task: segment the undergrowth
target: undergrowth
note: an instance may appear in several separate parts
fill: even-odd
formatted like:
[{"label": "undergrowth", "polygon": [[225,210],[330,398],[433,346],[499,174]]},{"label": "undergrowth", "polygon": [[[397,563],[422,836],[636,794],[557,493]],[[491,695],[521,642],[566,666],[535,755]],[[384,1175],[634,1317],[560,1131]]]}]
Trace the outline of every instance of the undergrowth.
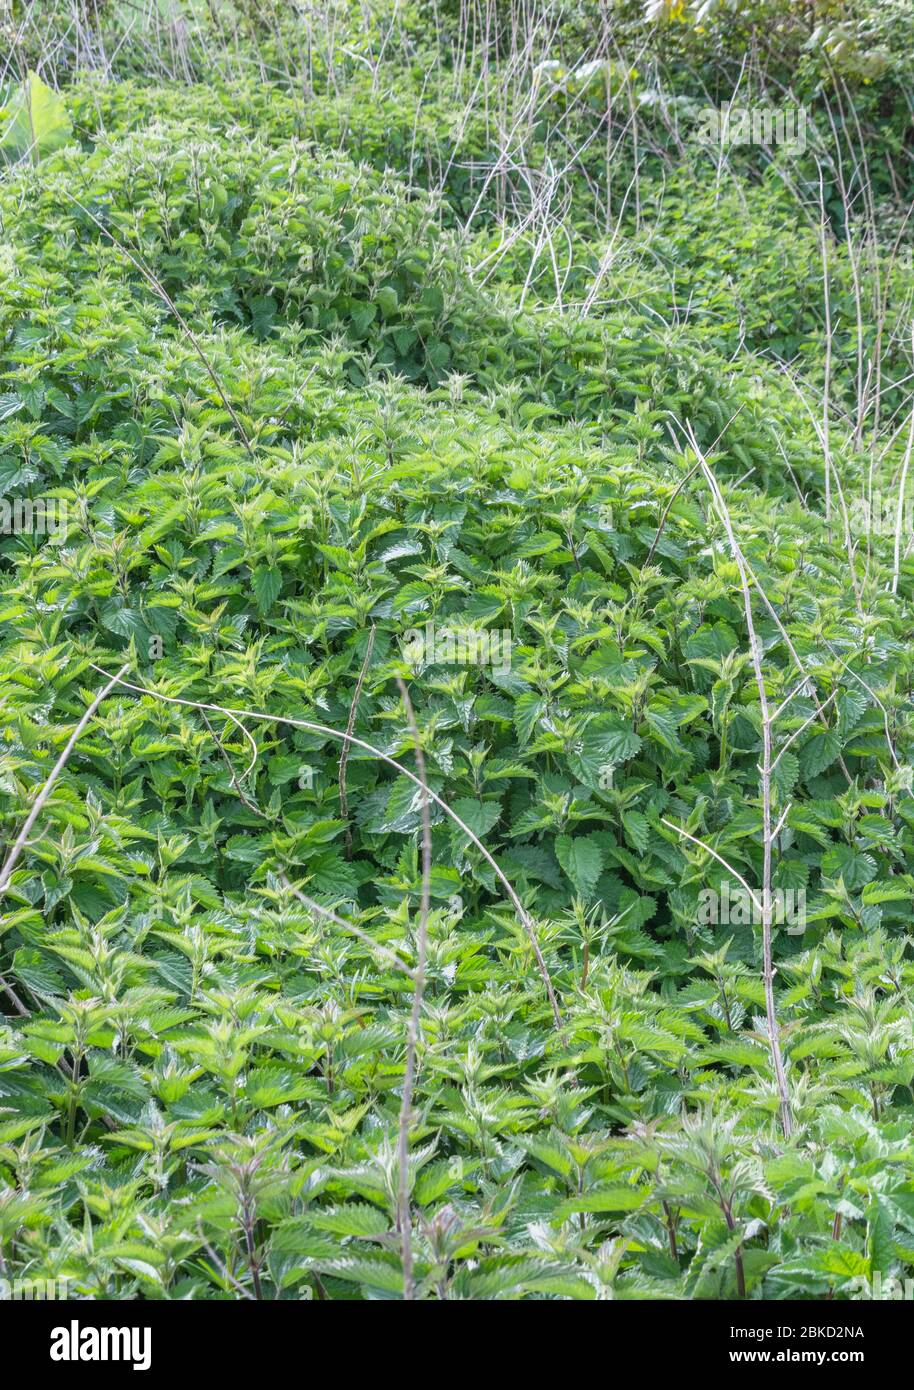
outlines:
[{"label": "undergrowth", "polygon": [[[143,42],[117,44],[118,7],[43,6],[53,45],[24,23],[0,95],[0,486],[10,516],[52,516],[53,526],[8,525],[0,541],[0,817],[12,870],[0,872],[0,1277],[61,1277],[96,1298],[843,1298],[914,1266],[914,1045],[912,717],[914,578],[909,529],[859,524],[903,484],[910,456],[910,263],[904,261],[908,69],[893,25],[854,10],[852,43],[770,28],[770,5],[747,6],[739,22],[767,40],[759,78],[793,80],[826,134],[805,162],[736,157],[723,172],[683,126],[705,91],[731,80],[739,39],[729,4],[703,29],[621,5],[602,93],[531,74],[551,54],[570,68],[604,30],[592,5],[547,8],[524,50],[505,31],[468,54],[469,10],[333,6],[340,44],[323,51],[296,8],[223,3],[171,36],[150,7]],[[20,151],[16,106],[29,67],[53,81],[46,135]],[[804,903],[802,922],[706,913],[739,886]],[[874,174],[857,189],[826,113],[848,93]],[[525,109],[524,177],[498,109],[525,79],[541,96]],[[610,159],[607,91],[638,115]],[[52,769],[93,696],[125,668],[63,763]],[[879,102],[899,171],[876,170]],[[521,198],[571,148],[568,174]]]}]

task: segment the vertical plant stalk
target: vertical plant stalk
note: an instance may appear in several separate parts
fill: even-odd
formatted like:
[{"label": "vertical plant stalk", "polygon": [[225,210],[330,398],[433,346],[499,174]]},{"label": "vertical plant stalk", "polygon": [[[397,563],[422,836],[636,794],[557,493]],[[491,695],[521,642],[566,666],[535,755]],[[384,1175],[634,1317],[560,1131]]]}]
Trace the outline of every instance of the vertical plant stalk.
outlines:
[{"label": "vertical plant stalk", "polygon": [[762,729],[762,762],[760,768],[763,824],[762,925],[763,975],[770,1054],[779,1098],[781,1125],[786,1138],[792,1133],[792,1114],[780,1040],[780,1032],[774,996],[774,974],[772,944],[772,896],[771,891],[773,830],[772,823],[772,731],[773,717],[768,700],[762,663],[762,646],[756,632],[752,609],[751,590],[746,562],[736,538],[728,507],[715,477],[701,452],[690,425],[687,431],[690,442],[698,458],[725,528],[733,557],[739,573],[752,662],[758,691]]},{"label": "vertical plant stalk", "polygon": [[346,787],[346,769],[349,753],[351,736],[353,732],[361,693],[370,663],[374,645],[376,628],[372,625],[364,659],[357,681],[350,708],[346,732],[346,737],[339,760],[339,795],[341,819],[345,822],[345,834],[346,858],[352,860],[352,832],[349,820]]},{"label": "vertical plant stalk", "polygon": [[[905,493],[909,468],[914,444],[914,407],[912,407],[906,448],[899,480],[898,488],[894,543],[893,568],[891,590],[892,594],[896,595],[900,575],[901,555],[901,539],[904,519],[905,501]],[[912,323],[912,352],[914,352],[914,323]]]},{"label": "vertical plant stalk", "polygon": [[422,873],[419,920],[416,938],[416,961],[411,1012],[408,1026],[404,1078],[398,1133],[398,1223],[400,1230],[404,1288],[404,1300],[411,1301],[416,1297],[412,1255],[409,1177],[409,1130],[416,1071],[416,1058],[425,980],[428,920],[430,899],[431,849],[430,805],[424,756],[413,709],[406,685],[398,675],[397,683],[404,705],[414,744],[418,774],[422,789],[421,802],[422,832]]},{"label": "vertical plant stalk", "polygon": [[256,1222],[256,1208],[252,1195],[246,1185],[242,1191],[241,1214],[243,1232],[245,1241],[246,1255],[254,1289],[254,1298],[259,1301],[263,1300],[263,1291],[260,1276],[260,1264],[257,1255],[254,1234]]},{"label": "vertical plant stalk", "polygon": [[831,486],[832,466],[830,442],[830,402],[832,371],[833,334],[827,241],[827,226],[822,169],[819,165],[820,226],[820,242],[826,334],[823,397],[823,413],[821,433],[825,466],[825,515],[827,526],[831,526]]},{"label": "vertical plant stalk", "polygon": [[[734,1261],[738,1298],[746,1299],[746,1286],[742,1244],[739,1244],[734,1252]],[[718,1188],[719,1200],[728,1230],[732,1233],[736,1228],[732,1213],[731,1206]]]}]

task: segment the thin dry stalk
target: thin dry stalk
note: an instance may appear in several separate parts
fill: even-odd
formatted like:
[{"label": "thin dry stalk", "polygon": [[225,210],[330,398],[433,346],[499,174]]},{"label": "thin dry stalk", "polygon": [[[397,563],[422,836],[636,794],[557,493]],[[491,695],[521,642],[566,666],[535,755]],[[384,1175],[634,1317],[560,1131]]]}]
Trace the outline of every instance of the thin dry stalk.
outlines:
[{"label": "thin dry stalk", "polygon": [[[914,442],[914,408],[912,406],[907,443],[898,485],[896,520],[895,525],[893,567],[891,591],[894,596],[897,592],[901,561],[901,538],[903,525],[905,504],[905,494],[908,473]],[[914,351],[914,323],[912,323],[912,351]]]},{"label": "thin dry stalk", "polygon": [[825,466],[825,517],[829,527],[831,520],[831,485],[832,467],[830,443],[831,434],[830,423],[830,411],[833,333],[831,303],[823,174],[819,165],[819,182],[821,215],[820,226],[820,247],[822,266],[823,292],[826,327],[823,399],[822,438]]},{"label": "thin dry stalk", "polygon": [[762,799],[762,840],[763,854],[761,915],[762,924],[763,977],[765,993],[767,1027],[772,1066],[779,1098],[781,1123],[785,1137],[789,1137],[793,1129],[791,1108],[780,1040],[780,1031],[774,995],[774,974],[772,944],[772,848],[774,837],[772,822],[772,734],[773,716],[770,710],[762,661],[763,648],[755,628],[749,575],[745,560],[736,538],[729,509],[714,475],[701,453],[692,428],[688,425],[687,433],[710,489],[726,531],[731,551],[739,573],[752,662],[758,693],[761,716],[763,750],[760,770]]}]

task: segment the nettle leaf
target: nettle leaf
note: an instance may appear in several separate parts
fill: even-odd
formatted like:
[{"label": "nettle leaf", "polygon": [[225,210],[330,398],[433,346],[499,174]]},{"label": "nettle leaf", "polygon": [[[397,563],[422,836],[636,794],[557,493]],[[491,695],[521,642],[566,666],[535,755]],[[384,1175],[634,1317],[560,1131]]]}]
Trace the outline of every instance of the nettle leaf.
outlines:
[{"label": "nettle leaf", "polygon": [[859,889],[874,879],[878,871],[876,863],[872,856],[847,845],[838,845],[823,856],[822,863],[822,874],[831,879],[842,879],[846,887],[851,891]]},{"label": "nettle leaf", "polygon": [[865,882],[862,888],[862,900],[865,905],[872,905],[887,902],[910,901],[914,896],[914,886],[911,882],[898,879]]},{"label": "nettle leaf", "polygon": [[314,1229],[329,1232],[341,1237],[365,1238],[388,1233],[390,1229],[389,1218],[380,1209],[361,1202],[354,1202],[341,1207],[317,1213],[311,1219],[311,1224]]},{"label": "nettle leaf", "polygon": [[397,312],[399,305],[399,301],[396,289],[390,285],[379,288],[376,294],[376,302],[382,314],[389,318]]},{"label": "nettle leaf", "polygon": [[[455,798],[451,804],[452,808],[464,823],[484,842],[487,834],[497,823],[501,814],[501,807],[498,801],[479,801],[466,797]],[[453,834],[458,840],[468,843],[459,826],[453,825]]]},{"label": "nettle leaf", "polygon": [[558,836],[555,841],[555,851],[560,864],[572,883],[576,891],[586,898],[591,897],[604,867],[602,850],[593,836],[581,837]]},{"label": "nettle leaf", "polygon": [[819,775],[833,764],[841,752],[841,742],[838,733],[831,729],[818,731],[805,743],[799,755],[800,765],[804,778],[809,779]]},{"label": "nettle leaf", "polygon": [[650,825],[646,817],[642,813],[635,811],[630,811],[622,813],[622,821],[626,836],[630,843],[638,852],[643,854],[647,852],[651,837]]},{"label": "nettle leaf", "polygon": [[321,1094],[321,1088],[318,1082],[306,1076],[297,1075],[290,1068],[278,1063],[267,1063],[254,1068],[248,1073],[244,1087],[244,1095],[247,1103],[259,1109],[273,1107],[308,1098],[315,1098]]},{"label": "nettle leaf", "polygon": [[773,872],[772,880],[774,885],[786,889],[802,889],[808,885],[810,876],[810,867],[801,860],[785,858],[778,859]]},{"label": "nettle leaf", "polygon": [[259,295],[253,299],[250,306],[252,330],[257,338],[262,339],[268,337],[272,329],[276,318],[277,306],[276,300],[271,295]]},{"label": "nettle leaf", "polygon": [[341,899],[353,899],[359,888],[359,878],[354,866],[348,862],[338,853],[324,853],[308,860],[308,869],[310,876],[310,884],[318,893]]},{"label": "nettle leaf", "polygon": [[517,558],[527,558],[546,554],[559,548],[562,544],[561,537],[552,532],[539,532],[531,536],[517,546],[514,553]]},{"label": "nettle leaf", "polygon": [[558,889],[562,887],[563,882],[555,857],[545,844],[524,844],[514,846],[501,857],[500,866],[510,876],[520,874]]},{"label": "nettle leaf", "polygon": [[341,1257],[335,1259],[315,1261],[312,1268],[319,1273],[364,1286],[370,1290],[402,1297],[403,1289],[403,1275],[393,1257],[387,1258],[379,1255],[373,1258]]},{"label": "nettle leaf", "polygon": [[673,753],[678,753],[682,751],[682,746],[678,736],[678,728],[679,722],[675,713],[670,711],[649,709],[646,713],[646,726],[650,737]]},{"label": "nettle leaf", "polygon": [[701,691],[708,691],[714,682],[713,669],[703,666],[702,662],[706,661],[711,663],[711,667],[721,668],[722,659],[738,648],[740,644],[735,631],[727,623],[719,622],[712,625],[702,625],[685,644],[685,657],[692,663],[693,677],[696,687]]},{"label": "nettle leaf", "polygon": [[789,749],[776,755],[777,760],[772,777],[773,784],[783,798],[788,798],[796,785],[800,772],[800,763],[798,757]]},{"label": "nettle leaf", "polygon": [[895,841],[895,833],[891,824],[884,816],[868,815],[860,818],[857,824],[858,831],[865,839],[874,844],[884,846],[892,845]]},{"label": "nettle leaf", "polygon": [[514,720],[521,745],[527,743],[531,737],[539,721],[546,712],[547,703],[532,692],[518,694],[514,702]]},{"label": "nettle leaf", "polygon": [[40,994],[65,994],[64,981],[54,963],[39,951],[32,948],[21,947],[16,950],[13,960],[14,967],[17,976],[26,986],[30,990],[36,991]]},{"label": "nettle leaf", "polygon": [[890,1270],[894,1257],[894,1229],[891,1208],[877,1196],[870,1205],[866,1214],[866,1251],[869,1258],[871,1269],[882,1271]]},{"label": "nettle leaf", "polygon": [[224,851],[227,857],[237,862],[253,865],[258,865],[269,858],[272,850],[271,842],[268,837],[244,835],[237,835],[232,837],[227,841]]},{"label": "nettle leaf", "polygon": [[101,620],[105,628],[109,631],[123,637],[132,637],[140,641],[145,641],[148,635],[148,630],[142,616],[139,611],[123,604],[118,600],[113,600],[102,608]]},{"label": "nettle leaf", "polygon": [[869,706],[870,700],[869,696],[861,688],[853,688],[842,691],[837,697],[835,704],[838,714],[838,732],[841,739],[846,739],[855,729]]},{"label": "nettle leaf", "polygon": [[417,1177],[413,1194],[415,1199],[420,1205],[427,1206],[439,1200],[446,1193],[470,1177],[479,1165],[476,1161],[469,1163],[462,1161],[456,1165],[449,1158],[428,1164]]},{"label": "nettle leaf", "polygon": [[650,1193],[643,1188],[615,1186],[593,1190],[578,1197],[568,1199],[560,1205],[556,1212],[556,1217],[565,1218],[580,1213],[630,1212],[638,1210],[645,1203]]},{"label": "nettle leaf", "polygon": [[616,715],[600,715],[589,722],[582,735],[575,739],[567,755],[568,764],[572,772],[584,785],[596,790],[605,785],[609,771],[634,757],[643,744],[641,738]]},{"label": "nettle leaf", "polygon": [[258,607],[263,614],[268,613],[272,607],[282,588],[282,577],[278,569],[261,567],[255,570],[252,577],[254,593]]},{"label": "nettle leaf", "polygon": [[914,1234],[914,1191],[909,1186],[885,1191],[880,1194],[879,1200],[895,1224],[901,1227],[905,1232]]},{"label": "nettle leaf", "polygon": [[283,786],[302,776],[303,757],[293,754],[285,754],[269,760],[267,771],[270,783],[275,786]]}]

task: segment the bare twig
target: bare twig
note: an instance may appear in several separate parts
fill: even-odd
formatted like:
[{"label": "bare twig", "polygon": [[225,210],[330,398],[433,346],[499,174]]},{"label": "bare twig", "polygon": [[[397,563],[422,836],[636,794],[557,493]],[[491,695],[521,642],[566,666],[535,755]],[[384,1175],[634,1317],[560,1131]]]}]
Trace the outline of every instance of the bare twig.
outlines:
[{"label": "bare twig", "polygon": [[723,858],[715,849],[680,826],[662,816],[661,822],[708,853],[733,875],[749,895],[757,911],[761,913],[762,903],[748,883],[728,861]]},{"label": "bare twig", "polygon": [[[907,443],[898,485],[896,521],[895,526],[893,568],[891,590],[893,595],[897,593],[901,561],[900,553],[905,504],[905,492],[909,467],[914,446],[914,407],[912,407]],[[914,324],[912,324],[912,349],[914,349]]]},{"label": "bare twig", "polygon": [[[227,769],[232,786],[244,806],[261,819],[270,820],[271,818],[249,799],[242,788],[226,751],[205,712],[201,711],[202,717],[222,757]],[[234,723],[246,733],[239,721],[233,719]]]},{"label": "bare twig", "polygon": [[761,713],[762,737],[762,760],[761,767],[763,869],[762,874],[762,951],[768,1037],[774,1075],[779,1097],[782,1127],[786,1138],[792,1133],[792,1119],[789,1095],[780,1042],[780,1031],[775,1005],[772,942],[772,899],[771,888],[772,866],[772,716],[769,705],[762,662],[763,649],[755,628],[749,572],[735,533],[730,513],[716,478],[702,455],[692,428],[688,425],[687,432],[713,496],[727,535],[740,578],[751,658],[755,676]]}]

